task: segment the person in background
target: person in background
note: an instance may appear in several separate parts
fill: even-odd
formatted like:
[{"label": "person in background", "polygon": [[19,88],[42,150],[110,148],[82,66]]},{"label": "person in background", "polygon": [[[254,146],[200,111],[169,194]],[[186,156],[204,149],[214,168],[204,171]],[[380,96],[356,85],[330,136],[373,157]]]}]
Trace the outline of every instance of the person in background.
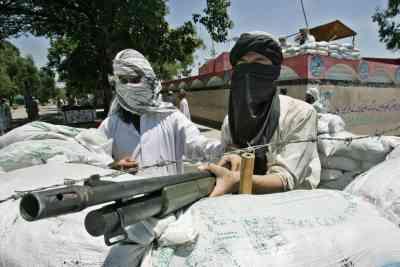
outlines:
[{"label": "person in background", "polygon": [[315,42],[316,40],[314,36],[310,34],[310,32],[308,28],[303,28],[299,30],[299,34],[296,36],[295,41],[296,41],[301,45],[308,43]]},{"label": "person in background", "polygon": [[279,93],[282,95],[287,95],[288,90],[286,89],[288,88],[280,88]]},{"label": "person in background", "polygon": [[112,165],[114,168],[128,170],[156,164],[162,162],[173,161],[174,164],[146,169],[147,173],[155,171],[157,176],[183,173],[183,158],[208,160],[219,157],[225,149],[218,140],[210,140],[201,135],[199,129],[170,103],[161,101],[161,85],[147,59],[138,51],[131,49],[126,49],[118,53],[113,61],[113,75],[112,79],[115,83],[115,89],[116,93],[107,118],[102,123],[99,128],[108,138],[113,139],[112,155],[115,161]]},{"label": "person in background", "polygon": [[5,132],[11,128],[11,112],[10,108],[6,102],[5,98],[1,97],[0,102],[0,135],[7,133]]},{"label": "person in background", "polygon": [[326,113],[326,109],[321,101],[320,96],[320,91],[318,85],[312,85],[306,90],[305,97],[305,101],[313,106],[317,112],[318,113]]},{"label": "person in background", "polygon": [[[229,101],[228,115],[224,119],[221,133],[222,143],[227,147],[243,148],[272,143],[279,144],[255,150],[254,176],[252,176],[254,193],[266,193],[279,192],[296,189],[314,189],[319,184],[321,167],[318,155],[316,142],[294,142],[300,139],[315,139],[317,135],[317,112],[307,103],[278,93],[275,83],[279,76],[283,59],[280,43],[270,34],[263,32],[250,32],[242,34],[230,52],[230,61],[233,68]],[[210,196],[217,196],[238,191],[240,176],[239,172],[241,159],[237,154],[225,155],[218,165],[209,164],[201,168],[213,172],[217,177],[217,182]]]},{"label": "person in background", "polygon": [[178,106],[180,111],[185,115],[188,120],[191,120],[190,112],[188,102],[186,98],[186,91],[182,89],[181,89],[178,95]]},{"label": "person in background", "polygon": [[32,120],[34,121],[39,119],[39,102],[36,98],[32,98],[31,108],[32,116]]}]

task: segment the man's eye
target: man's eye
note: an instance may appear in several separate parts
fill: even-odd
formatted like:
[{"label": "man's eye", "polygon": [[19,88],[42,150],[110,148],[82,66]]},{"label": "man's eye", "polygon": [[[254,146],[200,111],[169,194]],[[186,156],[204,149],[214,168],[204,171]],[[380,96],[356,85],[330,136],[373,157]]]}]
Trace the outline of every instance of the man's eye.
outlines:
[{"label": "man's eye", "polygon": [[141,81],[141,77],[139,76],[135,77],[130,77],[129,82],[130,83],[137,84],[135,83],[140,83]]},{"label": "man's eye", "polygon": [[129,83],[136,84],[141,82],[141,77],[139,76],[134,77],[120,76],[119,79],[121,83],[125,84]]}]

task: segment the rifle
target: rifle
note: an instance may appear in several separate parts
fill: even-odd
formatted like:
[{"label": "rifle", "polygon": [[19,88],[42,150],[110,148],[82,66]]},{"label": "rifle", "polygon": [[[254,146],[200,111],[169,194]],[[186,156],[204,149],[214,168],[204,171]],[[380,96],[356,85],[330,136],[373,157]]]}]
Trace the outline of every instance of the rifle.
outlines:
[{"label": "rifle", "polygon": [[197,172],[180,175],[174,175],[121,182],[102,181],[99,175],[93,175],[82,185],[72,185],[54,189],[32,192],[23,196],[20,205],[20,214],[26,221],[31,221],[78,212],[89,207],[110,202],[115,202],[90,212],[86,215],[84,224],[87,232],[93,236],[104,236],[105,243],[109,246],[127,240],[128,236],[124,228],[152,216],[161,217],[186,206],[208,195],[215,185],[215,176],[209,172]]}]

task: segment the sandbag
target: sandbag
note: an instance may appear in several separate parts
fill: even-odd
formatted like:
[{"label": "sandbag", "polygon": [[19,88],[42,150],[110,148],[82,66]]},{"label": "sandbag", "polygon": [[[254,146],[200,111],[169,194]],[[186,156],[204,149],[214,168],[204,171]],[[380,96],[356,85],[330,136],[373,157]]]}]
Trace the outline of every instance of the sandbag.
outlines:
[{"label": "sandbag", "polygon": [[52,124],[39,121],[35,121],[16,128],[4,135],[0,137],[0,148],[3,148],[9,145],[20,141],[35,140],[52,139],[65,140],[69,140],[79,134],[83,129],[59,125]]},{"label": "sandbag", "polygon": [[386,159],[391,159],[400,158],[400,146],[398,146],[394,148],[392,152],[387,155]]},{"label": "sandbag", "polygon": [[[353,140],[349,143],[342,141],[330,140],[326,140],[320,139],[318,142],[318,149],[319,153],[327,157],[335,155],[336,156],[342,156],[351,158],[357,160],[361,161],[380,162],[384,160],[387,154],[391,151],[393,147],[387,142],[383,138],[373,137],[370,137],[361,139]],[[349,132],[344,131],[330,136],[331,137],[344,139],[347,138],[355,138],[359,135],[355,135]],[[328,137],[324,135],[323,137]]]},{"label": "sandbag", "polygon": [[318,135],[323,134],[328,134],[326,133],[333,134],[338,133],[344,131],[345,127],[345,123],[343,119],[339,116],[334,114],[328,113],[318,113]]},{"label": "sandbag", "polygon": [[[231,195],[215,198],[208,198],[196,203],[188,210],[193,218],[194,227],[198,233],[197,239],[193,242],[177,246],[155,246],[147,255],[142,265],[146,267],[153,266],[261,266],[284,267],[291,266],[302,267],[317,266],[321,267],[328,266],[383,266],[389,264],[400,263],[400,230],[395,225],[383,218],[375,208],[367,202],[339,191],[321,190],[303,191],[298,190],[290,192],[268,195]],[[179,229],[178,225],[173,226]]]},{"label": "sandbag", "polygon": [[[0,239],[0,267],[9,267],[40,266],[52,267],[67,266],[102,266],[109,249],[105,244],[102,237],[94,238],[87,233],[84,227],[84,219],[88,211],[28,223],[19,214],[19,200],[0,203]],[[93,174],[104,175],[112,171],[84,164],[47,164],[18,170],[0,175],[0,199],[7,197],[17,190],[26,190],[62,182],[64,178],[78,179],[88,177]]]},{"label": "sandbag", "polygon": [[327,180],[323,180],[321,179],[320,183],[317,188],[325,189],[340,190],[344,190],[355,178],[359,173],[357,172],[344,172],[343,174],[335,179]]},{"label": "sandbag", "polygon": [[357,172],[361,171],[361,162],[358,161],[351,158],[338,156],[325,157],[324,155],[320,155],[320,159],[322,168],[331,169],[336,169],[344,171],[352,171]]},{"label": "sandbag", "polygon": [[320,181],[328,181],[335,180],[343,175],[344,172],[341,170],[334,169],[330,169],[322,168],[321,172]]},{"label": "sandbag", "polygon": [[[148,249],[148,243],[161,234],[168,224],[176,220],[172,214],[163,220],[151,219],[127,227],[126,229],[131,242],[114,246],[110,248],[105,245],[102,237],[92,237],[86,231],[84,225],[84,219],[87,213],[102,206],[101,205],[89,208],[81,212],[32,222],[25,221],[19,214],[19,200],[0,203],[0,235],[2,242],[0,242],[0,267],[14,267],[37,266],[55,267],[62,266],[82,266],[125,267],[138,266],[144,254]],[[103,180],[114,181],[118,182],[144,178],[148,175],[135,175],[123,174],[115,176],[116,171],[83,164],[48,163],[48,164],[21,169],[0,175],[0,199],[10,196],[15,190],[26,190],[61,183],[65,179],[83,179],[95,174],[104,175]],[[132,226],[147,227],[148,235],[141,231],[137,233],[138,227]],[[113,173],[115,177],[106,177]]]},{"label": "sandbag", "polygon": [[104,167],[111,163],[113,160],[111,156],[112,140],[108,141],[103,145],[95,145],[95,141],[91,144],[85,142],[85,146],[73,140],[65,140],[49,139],[47,140],[32,140],[13,143],[0,150],[0,171],[6,172],[35,165],[45,164],[51,160],[61,162],[81,162]]},{"label": "sandbag", "polygon": [[346,192],[362,197],[376,206],[382,213],[386,217],[395,223],[395,224],[400,226],[400,157],[387,160],[377,165],[368,171],[356,177],[354,181],[345,188]]}]

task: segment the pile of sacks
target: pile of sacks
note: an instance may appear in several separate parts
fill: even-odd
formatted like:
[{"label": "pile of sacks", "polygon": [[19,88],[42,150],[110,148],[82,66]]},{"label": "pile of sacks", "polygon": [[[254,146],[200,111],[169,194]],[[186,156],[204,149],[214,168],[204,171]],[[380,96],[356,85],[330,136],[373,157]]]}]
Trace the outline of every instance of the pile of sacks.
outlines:
[{"label": "pile of sacks", "polygon": [[[372,137],[356,139],[361,136],[345,131],[345,122],[337,115],[327,113],[318,115],[318,135],[319,139],[318,144],[318,151],[322,168],[321,175],[320,188],[337,189],[342,190],[359,174],[366,171],[372,167],[385,160],[386,156],[396,145],[400,144],[399,139],[395,137],[384,136],[380,137]],[[332,138],[347,139],[347,143],[341,140],[329,140]]]},{"label": "pile of sacks", "polygon": [[[374,206],[359,198],[340,191],[326,190],[314,190],[310,191],[296,190],[291,192],[266,195],[227,195],[218,198],[201,200],[189,208],[185,215],[169,226],[143,260],[142,267],[176,266],[270,266],[274,267],[293,266],[305,267],[312,266],[398,266],[400,262],[400,229],[380,215]],[[195,233],[192,240],[174,244],[166,244],[163,236],[171,232],[178,234],[185,231]]]},{"label": "pile of sacks", "polygon": [[400,146],[398,146],[388,155],[385,161],[375,166],[368,171],[356,177],[353,182],[348,185],[345,189],[345,191],[351,194],[359,196],[375,205],[384,217],[385,217],[400,227]]},{"label": "pile of sacks", "polygon": [[285,48],[283,50],[283,54],[285,58],[299,55],[308,54],[313,54],[326,56],[330,56],[338,59],[359,60],[360,58],[360,50],[354,47],[350,44],[330,43],[332,42],[321,41],[323,42],[308,42],[302,45],[294,44],[290,44]]},{"label": "pile of sacks", "polygon": [[82,129],[59,125],[55,125],[48,123],[37,121],[17,128],[0,137],[0,172],[6,172],[35,165],[42,164],[53,161],[62,162],[80,162],[105,167],[113,161],[111,156],[112,150],[112,140],[107,138],[102,132],[96,129]]}]

